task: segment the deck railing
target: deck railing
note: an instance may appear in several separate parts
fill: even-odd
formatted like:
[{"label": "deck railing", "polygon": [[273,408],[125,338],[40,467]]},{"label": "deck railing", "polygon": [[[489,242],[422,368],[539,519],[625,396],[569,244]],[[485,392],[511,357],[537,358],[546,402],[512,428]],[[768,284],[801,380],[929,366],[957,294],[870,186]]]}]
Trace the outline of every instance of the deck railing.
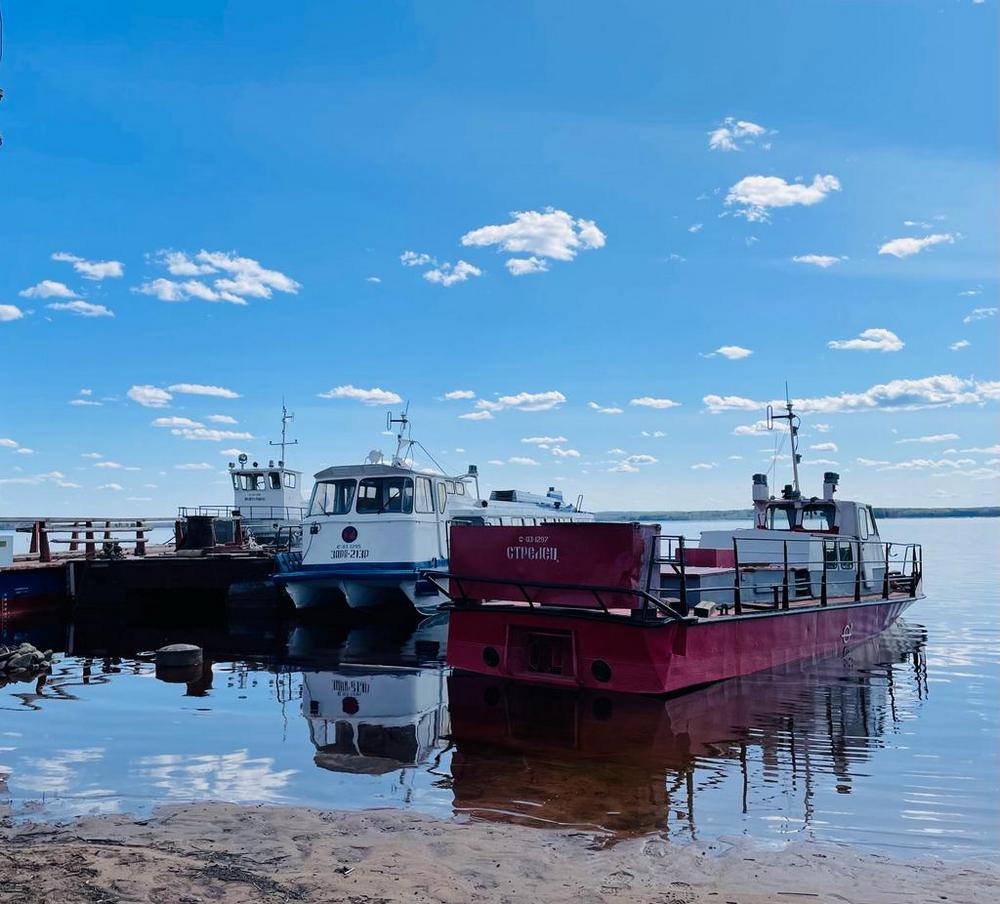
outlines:
[{"label": "deck railing", "polygon": [[[787,538],[763,537],[734,537],[732,541],[732,563],[717,566],[735,572],[732,586],[698,587],[699,596],[732,592],[732,605],[737,615],[745,609],[789,608],[792,601],[817,601],[825,607],[831,598],[852,598],[856,603],[864,597],[878,594],[886,600],[895,592],[916,596],[923,567],[922,546],[918,544],[807,535],[793,535]],[[653,559],[656,565],[670,569],[677,578],[680,611],[687,614],[690,591],[688,551],[695,548],[694,542],[680,535],[660,535]],[[759,571],[775,572],[775,582],[745,582],[744,577]],[[772,596],[768,602],[746,599],[747,594]],[[811,559],[811,547],[821,547],[821,558]],[[802,544],[808,544],[805,557],[799,555]],[[774,553],[780,543],[780,560],[776,561]],[[814,588],[816,574],[819,586]]]},{"label": "deck railing", "polygon": [[255,505],[238,507],[225,505],[209,506],[179,507],[178,517],[185,518],[192,516],[209,516],[221,519],[241,518],[245,521],[250,520],[287,521],[299,522],[303,519],[306,510],[304,506],[275,506]]},{"label": "deck railing", "polygon": [[133,547],[133,554],[140,557],[145,556],[149,547],[159,545],[151,539],[152,532],[159,529],[171,530],[167,543],[172,542],[175,523],[174,518],[144,518],[136,519],[114,518],[56,518],[52,519],[4,519],[3,526],[16,532],[30,534],[29,554],[44,564],[53,560],[53,547],[65,546],[70,554],[82,551],[86,557],[104,556],[109,557],[119,556],[123,545]]}]

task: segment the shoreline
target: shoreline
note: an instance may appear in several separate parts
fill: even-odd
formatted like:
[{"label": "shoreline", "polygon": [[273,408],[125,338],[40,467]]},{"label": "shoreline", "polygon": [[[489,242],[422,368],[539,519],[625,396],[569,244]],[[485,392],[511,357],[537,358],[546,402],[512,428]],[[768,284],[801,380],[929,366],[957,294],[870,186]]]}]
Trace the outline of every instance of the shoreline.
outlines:
[{"label": "shoreline", "polygon": [[385,904],[390,901],[425,902],[634,902],[638,904],[763,904],[767,902],[839,901],[854,904],[895,904],[902,901],[973,904],[1000,899],[1000,864],[984,861],[905,860],[844,845],[806,841],[777,847],[738,837],[673,845],[652,835],[607,845],[597,833],[533,828],[460,817],[451,821],[400,810],[326,812],[303,808],[204,803],[160,806],[147,820],[123,814],[83,817],[58,825],[4,821],[0,851],[0,899],[26,904],[46,902],[149,902],[341,901],[356,904]]}]

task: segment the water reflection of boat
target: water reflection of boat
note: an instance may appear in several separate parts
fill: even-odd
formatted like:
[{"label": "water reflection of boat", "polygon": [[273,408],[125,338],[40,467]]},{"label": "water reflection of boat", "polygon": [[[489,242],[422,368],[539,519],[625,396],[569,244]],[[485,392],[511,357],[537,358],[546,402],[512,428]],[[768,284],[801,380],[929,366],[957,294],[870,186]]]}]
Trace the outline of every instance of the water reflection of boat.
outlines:
[{"label": "water reflection of boat", "polygon": [[438,745],[441,736],[449,731],[445,666],[438,665],[419,668],[387,666],[343,666],[336,671],[307,672],[303,674],[302,712],[309,724],[310,737],[316,748],[315,763],[322,768],[340,772],[379,774],[422,763]]},{"label": "water reflection of boat", "polygon": [[741,774],[743,810],[757,786],[751,787],[749,761],[760,760],[772,791],[800,801],[801,812],[787,818],[809,825],[817,774],[830,772],[837,791],[849,794],[859,765],[882,743],[881,738],[900,716],[896,701],[899,673],[892,665],[913,659],[917,695],[926,690],[922,664],[923,634],[902,624],[841,656],[792,664],[668,699],[529,685],[458,672],[448,680],[453,740],[457,744],[451,760],[455,808],[490,819],[601,827],[618,837],[661,831],[695,832],[695,803],[699,791],[725,783],[736,769]]}]

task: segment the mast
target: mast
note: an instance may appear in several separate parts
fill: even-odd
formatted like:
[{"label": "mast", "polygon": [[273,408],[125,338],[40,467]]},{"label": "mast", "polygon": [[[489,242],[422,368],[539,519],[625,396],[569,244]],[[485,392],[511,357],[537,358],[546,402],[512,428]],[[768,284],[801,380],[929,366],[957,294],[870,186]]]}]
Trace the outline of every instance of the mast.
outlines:
[{"label": "mast", "polygon": [[283,398],[282,407],[282,422],[281,439],[280,443],[270,441],[269,446],[280,446],[281,452],[281,456],[279,462],[279,467],[284,467],[286,446],[298,445],[298,440],[288,441],[286,438],[287,424],[294,419],[294,413],[289,413]]},{"label": "mast", "polygon": [[394,466],[401,466],[405,460],[404,449],[407,453],[412,446],[413,442],[409,432],[408,403],[398,418],[394,418],[390,412],[387,413],[387,430],[391,430],[394,425],[398,425],[397,446],[392,462]]},{"label": "mast", "polygon": [[774,430],[774,420],[787,420],[789,425],[793,475],[793,487],[796,498],[801,495],[798,466],[801,461],[801,456],[798,452],[798,437],[800,418],[793,412],[793,405],[788,392],[788,386],[786,381],[786,414],[774,414],[772,405],[767,405],[767,430]]}]

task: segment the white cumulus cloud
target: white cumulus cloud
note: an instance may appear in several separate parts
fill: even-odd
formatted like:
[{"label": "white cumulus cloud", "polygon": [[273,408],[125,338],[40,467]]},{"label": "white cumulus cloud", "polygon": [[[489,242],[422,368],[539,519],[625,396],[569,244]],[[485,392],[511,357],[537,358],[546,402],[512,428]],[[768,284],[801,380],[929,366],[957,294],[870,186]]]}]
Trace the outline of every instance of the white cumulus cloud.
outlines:
[{"label": "white cumulus cloud", "polygon": [[0,304],[0,322],[10,322],[24,318],[24,312],[16,305],[4,304]]},{"label": "white cumulus cloud", "polygon": [[963,320],[963,323],[967,324],[981,320],[992,318],[997,316],[998,311],[998,307],[982,307],[973,309]]},{"label": "white cumulus cloud", "polygon": [[[476,247],[497,246],[500,250],[515,254],[526,254],[537,257],[563,261],[572,261],[580,251],[599,249],[605,245],[606,237],[593,220],[575,218],[565,211],[549,207],[542,211],[515,211],[510,214],[514,218],[510,223],[484,226],[466,233],[460,238],[463,245]],[[534,269],[523,269],[528,261],[520,260],[511,267],[511,262],[506,266],[515,276],[530,272],[540,272],[541,268],[536,264],[528,264]]]},{"label": "white cumulus cloud", "polygon": [[141,385],[133,385],[126,394],[129,399],[145,407],[154,408],[162,408],[167,406],[173,398],[171,393],[161,388],[146,384]]},{"label": "white cumulus cloud", "polygon": [[661,410],[677,407],[682,404],[668,398],[661,398],[645,396],[644,397],[634,398],[629,401],[629,405],[635,407],[643,407]]},{"label": "white cumulus cloud", "polygon": [[526,258],[510,258],[505,262],[505,266],[510,274],[514,276],[521,276],[536,273],[547,272],[549,268],[547,263],[544,259],[533,256]]},{"label": "white cumulus cloud", "polygon": [[552,390],[537,393],[523,392],[515,394],[500,396],[493,400],[480,399],[476,403],[476,409],[494,412],[510,409],[526,412],[548,411],[557,408],[567,401],[565,395],[559,391]]},{"label": "white cumulus cloud", "polygon": [[930,444],[952,442],[960,439],[960,435],[953,433],[943,433],[941,434],[934,434],[896,440],[897,444],[909,444],[913,443]]},{"label": "white cumulus cloud", "polygon": [[400,257],[400,261],[404,266],[419,267],[435,264],[436,260],[429,254],[415,252],[411,250],[405,250]]},{"label": "white cumulus cloud", "polygon": [[275,291],[287,294],[297,294],[302,285],[280,271],[265,268],[255,259],[240,256],[234,252],[209,251],[203,250],[191,257],[183,252],[161,250],[152,257],[153,261],[165,267],[172,276],[211,277],[211,285],[201,279],[187,279],[179,282],[161,277],[145,281],[131,291],[153,296],[163,301],[178,302],[195,298],[212,302],[225,302],[246,306],[248,298],[269,299]]},{"label": "white cumulus cloud", "polygon": [[51,280],[43,280],[35,285],[20,291],[19,295],[23,297],[32,298],[48,298],[53,297],[70,298],[74,298],[77,294],[63,283]]},{"label": "white cumulus cloud", "polygon": [[588,407],[601,414],[608,415],[619,415],[623,413],[623,409],[616,406],[603,406],[593,401],[588,401]]},{"label": "white cumulus cloud", "polygon": [[454,390],[445,393],[443,397],[444,400],[470,400],[475,399],[476,393],[471,390]]},{"label": "white cumulus cloud", "polygon": [[76,315],[89,318],[106,317],[114,317],[114,313],[104,305],[90,303],[82,300],[77,299],[72,301],[51,303],[45,306],[49,309],[60,311],[66,311]]},{"label": "white cumulus cloud", "polygon": [[[711,151],[741,151],[740,145],[751,146],[756,143],[757,139],[768,133],[766,128],[751,121],[743,120],[737,120],[733,117],[726,117],[721,125],[708,133],[708,146]],[[770,145],[764,145],[765,149],[769,149]]]},{"label": "white cumulus cloud", "polygon": [[[893,380],[882,384],[877,384],[862,392],[794,399],[794,405],[799,413],[850,413],[879,410],[912,410],[968,404],[977,404],[1000,400],[1000,381],[978,381],[949,374],[941,374],[922,378]],[[741,397],[710,394],[702,398],[708,412],[715,414],[730,411],[763,411],[769,403]],[[784,400],[772,400],[770,404],[778,408],[784,407]]]},{"label": "white cumulus cloud", "polygon": [[169,416],[155,418],[151,423],[152,426],[162,428],[185,427],[201,427],[205,426],[201,423],[186,417]]},{"label": "white cumulus cloud", "polygon": [[848,259],[843,256],[837,256],[817,254],[807,254],[803,255],[793,256],[792,261],[794,262],[806,264],[826,269]]},{"label": "white cumulus cloud", "polygon": [[481,269],[463,260],[459,260],[455,265],[446,262],[435,268],[424,272],[423,278],[432,283],[447,287],[467,281],[471,277],[481,276]]},{"label": "white cumulus cloud", "polygon": [[318,394],[319,398],[334,399],[349,399],[358,401],[371,406],[397,404],[402,402],[402,397],[394,392],[375,387],[366,389],[347,384],[335,387],[330,390]]},{"label": "white cumulus cloud", "polygon": [[828,347],[837,350],[859,350],[868,351],[875,350],[885,352],[896,352],[901,350],[905,344],[894,332],[881,328],[870,328],[861,332],[857,338],[846,340],[832,340],[828,342]]},{"label": "white cumulus cloud", "polygon": [[934,234],[922,237],[903,237],[891,240],[881,245],[878,250],[878,255],[889,255],[899,258],[903,258],[917,254],[928,248],[943,243],[954,244],[956,237],[952,232],[942,234]]},{"label": "white cumulus cloud", "polygon": [[460,419],[477,421],[493,419],[493,414],[486,410],[482,410],[480,411],[476,411],[465,413],[459,416]]},{"label": "white cumulus cloud", "polygon": [[124,273],[124,265],[118,261],[90,261],[76,255],[65,252],[56,252],[51,255],[51,260],[71,263],[74,270],[88,280],[100,281],[107,278],[121,278]]},{"label": "white cumulus cloud", "polygon": [[211,385],[188,383],[179,383],[168,386],[169,391],[175,393],[229,399],[235,399],[240,398],[240,394],[226,387]]},{"label": "white cumulus cloud", "polygon": [[811,184],[790,183],[779,177],[755,175],[745,177],[730,188],[725,200],[726,206],[737,206],[737,214],[752,222],[767,222],[770,209],[800,205],[811,206],[821,202],[832,192],[841,190],[841,183],[834,175],[816,175]]},{"label": "white cumulus cloud", "polygon": [[563,436],[531,436],[521,438],[521,443],[535,445],[545,448],[569,442],[567,438]]},{"label": "white cumulus cloud", "polygon": [[705,356],[708,357],[722,356],[730,360],[738,360],[746,358],[753,354],[752,350],[736,345],[724,345]]}]

